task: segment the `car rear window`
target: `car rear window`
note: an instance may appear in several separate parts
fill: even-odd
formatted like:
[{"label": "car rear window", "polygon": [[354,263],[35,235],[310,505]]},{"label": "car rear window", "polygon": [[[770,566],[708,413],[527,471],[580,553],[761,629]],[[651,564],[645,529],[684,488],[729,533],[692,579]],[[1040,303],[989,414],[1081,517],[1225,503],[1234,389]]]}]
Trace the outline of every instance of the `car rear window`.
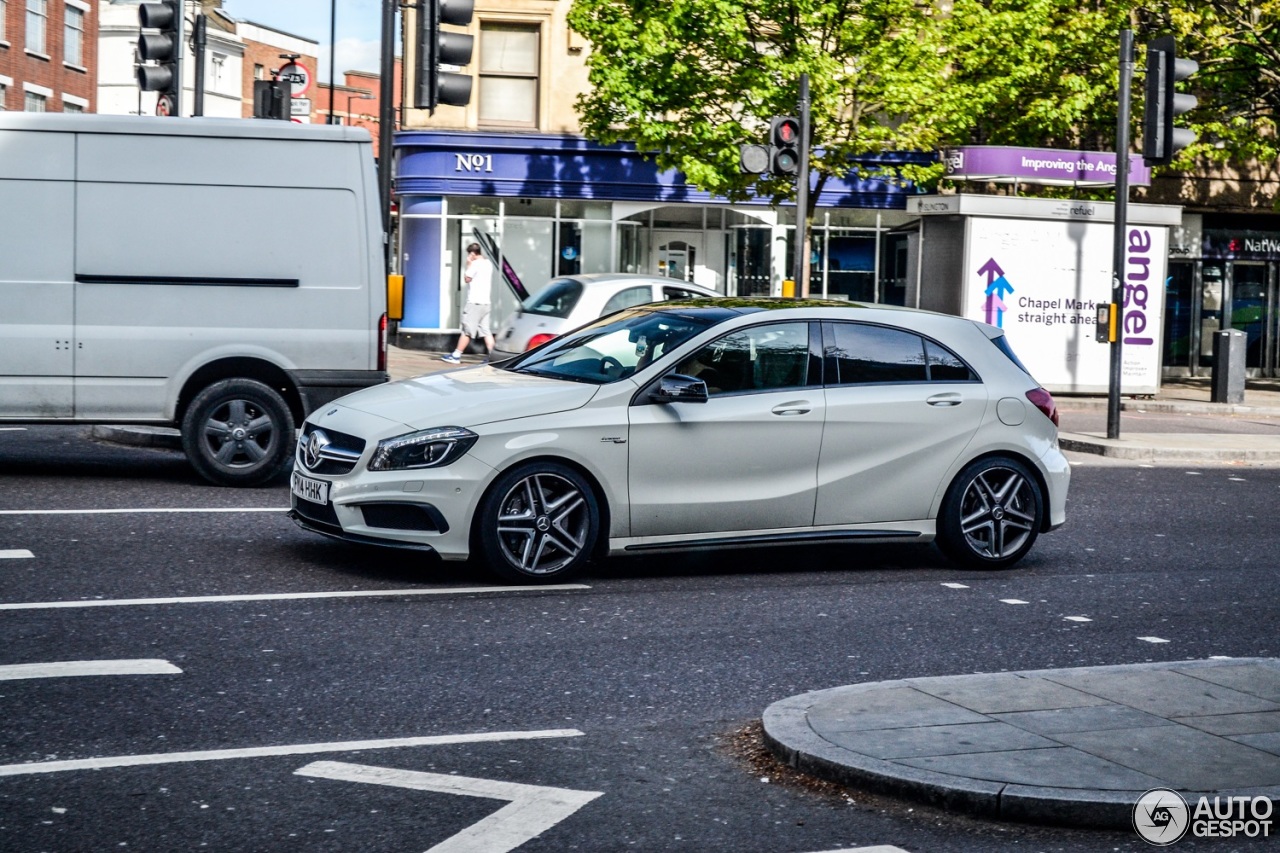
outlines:
[{"label": "car rear window", "polygon": [[547,286],[527,300],[522,307],[522,312],[564,319],[568,317],[578,302],[583,292],[583,285],[571,279],[553,279]]},{"label": "car rear window", "polygon": [[1020,369],[1029,376],[1033,375],[1020,360],[1014,352],[1005,335],[1001,334],[991,339],[991,342]]}]

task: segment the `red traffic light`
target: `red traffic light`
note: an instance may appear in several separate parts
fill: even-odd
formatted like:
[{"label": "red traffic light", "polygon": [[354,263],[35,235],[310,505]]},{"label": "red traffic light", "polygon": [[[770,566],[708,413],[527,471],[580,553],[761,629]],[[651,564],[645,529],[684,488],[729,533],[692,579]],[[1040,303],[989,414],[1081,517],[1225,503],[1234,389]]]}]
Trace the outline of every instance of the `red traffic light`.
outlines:
[{"label": "red traffic light", "polygon": [[799,144],[800,131],[798,118],[790,117],[777,117],[772,120],[772,144],[781,147],[792,147]]}]

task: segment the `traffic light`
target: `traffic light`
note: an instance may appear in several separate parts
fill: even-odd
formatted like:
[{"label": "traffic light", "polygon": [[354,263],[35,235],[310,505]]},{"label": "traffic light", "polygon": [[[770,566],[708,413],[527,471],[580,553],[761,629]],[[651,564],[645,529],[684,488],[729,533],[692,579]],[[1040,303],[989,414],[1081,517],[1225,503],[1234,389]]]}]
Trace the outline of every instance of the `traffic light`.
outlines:
[{"label": "traffic light", "polygon": [[1197,135],[1189,129],[1174,126],[1174,117],[1193,109],[1197,104],[1196,96],[1174,92],[1174,84],[1193,75],[1199,67],[1196,61],[1176,57],[1176,44],[1174,36],[1163,36],[1152,41],[1147,47],[1143,149],[1144,162],[1148,166],[1169,164],[1176,152],[1195,142]]},{"label": "traffic light", "polygon": [[253,117],[265,119],[290,120],[291,87],[289,83],[281,80],[254,80],[254,104]]},{"label": "traffic light", "polygon": [[771,157],[771,170],[774,175],[793,175],[798,172],[800,164],[800,123],[797,118],[789,116],[771,118],[770,140],[772,148]]},{"label": "traffic light", "polygon": [[475,0],[421,0],[418,6],[419,15],[418,40],[416,55],[416,107],[433,111],[438,105],[465,106],[471,101],[472,76],[441,69],[440,65],[463,66],[470,63],[473,50],[473,37],[467,34],[441,30],[441,24],[464,26],[471,24]]},{"label": "traffic light", "polygon": [[179,115],[180,103],[180,77],[179,66],[182,50],[182,0],[159,0],[159,2],[145,2],[140,4],[138,13],[140,28],[158,30],[158,32],[140,32],[137,49],[140,61],[159,63],[155,65],[140,64],[137,68],[137,80],[142,91],[155,91],[159,93],[156,108],[156,115]]}]

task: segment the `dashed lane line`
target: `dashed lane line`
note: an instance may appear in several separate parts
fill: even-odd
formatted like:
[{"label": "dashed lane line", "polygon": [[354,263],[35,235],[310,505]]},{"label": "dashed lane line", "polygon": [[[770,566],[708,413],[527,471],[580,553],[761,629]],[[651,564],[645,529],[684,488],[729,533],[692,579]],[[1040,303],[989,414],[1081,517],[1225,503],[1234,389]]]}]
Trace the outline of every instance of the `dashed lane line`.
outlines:
[{"label": "dashed lane line", "polygon": [[592,587],[582,584],[562,584],[556,585],[461,587],[455,588],[402,589],[249,594],[212,596],[166,597],[109,600],[105,599],[0,603],[0,611],[179,604],[195,604],[258,601],[273,601],[373,597],[389,597],[439,595],[460,595],[490,593],[525,593],[585,590]]},{"label": "dashed lane line", "polygon": [[279,513],[288,511],[289,507],[207,507],[205,508],[154,508],[68,509],[40,509],[0,510],[0,515],[82,515],[105,514],[176,514],[199,513],[251,513],[264,512]]},{"label": "dashed lane line", "polygon": [[251,758],[373,750],[394,748],[575,737],[583,736],[584,732],[574,729],[482,732],[468,734],[284,745],[216,750],[100,757],[94,758],[0,765],[0,777],[9,777],[71,771]]},{"label": "dashed lane line", "polygon": [[33,558],[34,554],[30,550],[24,549],[6,549],[0,551],[0,559],[10,559]]},{"label": "dashed lane line", "polygon": [[182,670],[167,661],[159,659],[121,659],[117,660],[71,661],[0,665],[0,681],[83,676],[173,674],[181,674]]}]

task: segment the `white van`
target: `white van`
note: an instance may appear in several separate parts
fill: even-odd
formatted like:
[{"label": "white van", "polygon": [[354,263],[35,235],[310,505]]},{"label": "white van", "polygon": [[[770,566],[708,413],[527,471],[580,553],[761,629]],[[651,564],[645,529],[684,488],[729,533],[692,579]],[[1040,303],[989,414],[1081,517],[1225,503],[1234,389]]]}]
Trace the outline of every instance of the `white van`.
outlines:
[{"label": "white van", "polygon": [[291,463],[295,428],[312,409],[353,390],[386,381],[386,287],[383,236],[372,146],[366,130],[258,120],[141,117],[0,112],[0,422],[176,425],[189,460],[206,479],[225,485],[258,485],[281,474]]}]

